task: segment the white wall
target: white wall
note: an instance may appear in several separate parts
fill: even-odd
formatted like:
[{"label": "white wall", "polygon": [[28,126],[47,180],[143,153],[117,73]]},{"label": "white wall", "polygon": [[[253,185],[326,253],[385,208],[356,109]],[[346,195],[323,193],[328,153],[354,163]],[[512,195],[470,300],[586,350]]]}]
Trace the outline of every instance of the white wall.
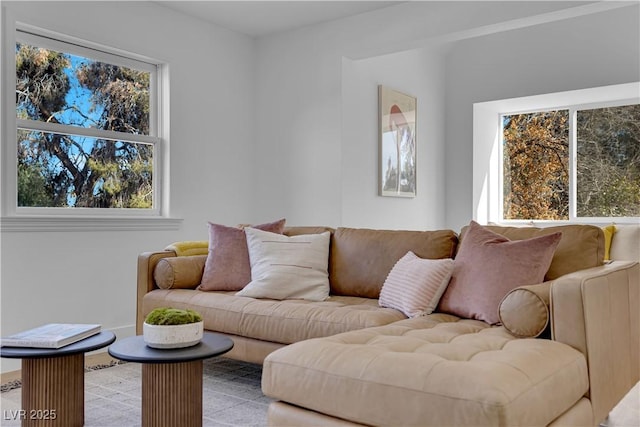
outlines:
[{"label": "white wall", "polygon": [[[358,60],[343,59],[342,76],[342,128],[341,225],[352,227],[407,229],[438,229],[445,221],[444,203],[434,202],[444,199],[444,131],[444,62],[442,52],[436,49],[417,49],[399,53]],[[417,194],[415,198],[391,198],[378,196],[378,83],[417,97]]]},{"label": "white wall", "polygon": [[472,219],[474,208],[472,199],[473,103],[640,81],[640,13],[637,6],[623,8],[462,41],[455,44],[446,58],[446,180],[446,228],[458,229]]},{"label": "white wall", "polygon": [[[206,220],[232,224],[251,220],[250,193],[252,184],[251,149],[253,138],[253,86],[254,42],[251,38],[209,25],[152,3],[122,2],[3,2],[1,11],[22,22],[165,61],[169,64],[171,83],[171,166],[171,216],[185,219],[177,231],[60,232],[3,232],[1,238],[0,292],[1,334],[5,335],[48,322],[76,322],[101,323],[105,329],[112,329],[120,336],[134,334],[136,294],[136,257],[142,251],[160,249],[173,241],[207,239]],[[19,368],[19,362],[2,358],[2,372]]]},{"label": "white wall", "polygon": [[[454,41],[532,24],[522,20],[532,15],[539,16],[533,22],[564,18],[564,8],[584,7],[584,3],[574,2],[407,2],[395,6],[259,39],[257,43],[256,153],[254,211],[263,213],[264,219],[286,216],[290,224],[312,224],[365,226],[383,228],[457,228],[470,217],[471,183],[466,177],[470,175],[470,136],[464,135],[464,141],[454,141],[443,133],[446,100],[437,105],[446,83],[440,77],[444,73],[449,81],[447,63],[440,55],[421,52],[422,48],[435,49]],[[418,101],[431,115],[418,125],[420,142],[419,197],[411,201],[376,197],[377,124],[372,113],[377,104],[376,84],[395,86],[408,93],[420,95]],[[456,124],[463,129],[471,125],[471,117],[461,117],[465,122]],[[394,68],[394,59],[410,66]],[[454,171],[469,168],[456,177]],[[389,56],[382,55],[399,52],[407,53]],[[435,157],[424,158],[431,152]]]}]

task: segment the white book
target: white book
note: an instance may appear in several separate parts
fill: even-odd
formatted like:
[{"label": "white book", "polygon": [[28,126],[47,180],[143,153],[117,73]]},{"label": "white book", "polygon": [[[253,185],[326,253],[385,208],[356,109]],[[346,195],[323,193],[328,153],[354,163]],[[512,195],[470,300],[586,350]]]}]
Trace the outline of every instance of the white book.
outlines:
[{"label": "white book", "polygon": [[101,325],[97,324],[65,324],[51,323],[9,336],[1,338],[0,342],[0,346],[17,347],[46,348],[60,348],[99,333],[101,329]]}]

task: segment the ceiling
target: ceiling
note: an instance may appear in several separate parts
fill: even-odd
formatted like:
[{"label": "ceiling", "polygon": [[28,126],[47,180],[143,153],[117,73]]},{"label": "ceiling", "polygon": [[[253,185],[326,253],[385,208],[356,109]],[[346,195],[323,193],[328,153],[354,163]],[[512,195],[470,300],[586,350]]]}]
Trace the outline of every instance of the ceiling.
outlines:
[{"label": "ceiling", "polygon": [[390,6],[402,2],[397,0],[393,1],[320,1],[308,0],[286,1],[239,1],[158,1],[157,3],[176,11],[201,19],[228,29],[255,37],[259,37],[358,14]]}]

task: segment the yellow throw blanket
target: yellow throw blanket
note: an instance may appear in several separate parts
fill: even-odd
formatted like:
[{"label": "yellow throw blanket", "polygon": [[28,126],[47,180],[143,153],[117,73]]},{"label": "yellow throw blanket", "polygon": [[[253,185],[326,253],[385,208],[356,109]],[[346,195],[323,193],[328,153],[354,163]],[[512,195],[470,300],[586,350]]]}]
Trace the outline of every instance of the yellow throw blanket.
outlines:
[{"label": "yellow throw blanket", "polygon": [[171,250],[176,252],[177,256],[208,255],[208,241],[204,241],[185,241],[175,242],[167,246],[164,250]]},{"label": "yellow throw blanket", "polygon": [[604,260],[609,262],[610,258],[610,251],[613,237],[616,231],[616,228],[614,224],[608,226],[602,227],[604,233],[605,239],[605,253]]}]

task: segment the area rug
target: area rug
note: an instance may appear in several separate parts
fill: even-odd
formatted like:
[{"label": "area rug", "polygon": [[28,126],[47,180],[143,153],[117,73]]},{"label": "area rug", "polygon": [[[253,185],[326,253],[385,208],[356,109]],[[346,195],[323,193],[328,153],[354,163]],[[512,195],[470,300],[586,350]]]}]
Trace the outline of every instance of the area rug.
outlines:
[{"label": "area rug", "polygon": [[[203,393],[203,426],[219,427],[226,426],[266,426],[267,407],[271,400],[263,395],[260,387],[262,366],[220,357],[204,360]],[[87,370],[85,377],[85,427],[132,427],[141,425],[141,365],[136,363],[124,363],[97,367]],[[3,416],[0,422],[2,426],[20,426],[20,420],[11,419],[10,413],[20,408],[21,391],[19,382],[14,382],[11,387],[4,385],[0,395]]]}]

